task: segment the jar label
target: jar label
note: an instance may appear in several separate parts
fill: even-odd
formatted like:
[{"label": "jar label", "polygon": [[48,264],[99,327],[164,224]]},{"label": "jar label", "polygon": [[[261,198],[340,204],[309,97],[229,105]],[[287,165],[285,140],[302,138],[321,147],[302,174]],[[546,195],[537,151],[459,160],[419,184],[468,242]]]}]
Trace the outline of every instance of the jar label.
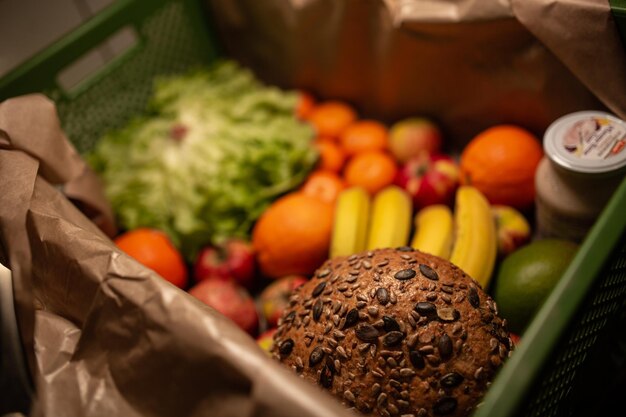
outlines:
[{"label": "jar label", "polygon": [[614,123],[607,118],[603,117],[589,117],[580,120],[571,125],[566,131],[562,138],[562,147],[571,155],[582,159],[599,160],[603,160],[619,154],[626,146],[626,127]]}]

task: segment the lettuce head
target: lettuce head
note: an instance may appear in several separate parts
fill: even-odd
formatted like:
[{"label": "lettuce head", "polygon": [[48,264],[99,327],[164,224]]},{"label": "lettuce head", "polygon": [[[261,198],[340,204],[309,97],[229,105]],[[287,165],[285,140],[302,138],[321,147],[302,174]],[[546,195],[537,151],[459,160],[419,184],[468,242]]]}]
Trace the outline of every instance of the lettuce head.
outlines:
[{"label": "lettuce head", "polygon": [[190,260],[201,247],[231,237],[248,238],[254,222],[274,199],[298,186],[314,166],[318,156],[311,143],[313,132],[310,126],[298,121],[294,115],[297,94],[264,85],[250,72],[231,61],[221,61],[211,67],[180,76],[157,79],[147,115],[134,119],[125,127],[104,136],[87,159],[104,180],[105,190],[122,228],[153,227],[164,231]]}]

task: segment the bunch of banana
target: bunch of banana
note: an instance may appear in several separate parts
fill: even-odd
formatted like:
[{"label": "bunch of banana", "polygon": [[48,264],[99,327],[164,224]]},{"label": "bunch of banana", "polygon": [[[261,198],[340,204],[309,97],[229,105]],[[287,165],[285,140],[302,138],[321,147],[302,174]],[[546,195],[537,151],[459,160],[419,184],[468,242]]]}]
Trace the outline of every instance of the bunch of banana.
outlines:
[{"label": "bunch of banana", "polygon": [[454,213],[446,206],[442,205],[429,206],[419,211],[415,217],[416,230],[411,245],[415,248],[427,253],[439,256],[452,262],[481,284],[483,288],[487,288],[496,261],[497,249],[497,239],[495,223],[489,202],[481,192],[472,186],[462,186],[457,190]]},{"label": "bunch of banana", "polygon": [[345,256],[368,249],[403,246],[407,244],[411,229],[412,203],[410,198],[406,191],[397,186],[391,185],[378,192],[371,201],[367,192],[362,187],[352,187],[344,190],[339,194],[336,205],[334,223],[331,240],[330,251],[330,257]]},{"label": "bunch of banana", "polygon": [[[446,205],[432,205],[418,211],[414,219],[415,232],[411,241],[411,246],[426,253],[432,254],[451,261],[486,288],[493,271],[497,254],[497,239],[495,223],[490,205],[485,196],[477,189],[471,186],[461,186],[457,191],[454,212]],[[403,246],[407,244],[411,231],[412,204],[410,196],[401,188],[392,184],[374,195],[372,201],[366,190],[359,187],[351,187],[341,192],[337,199],[330,251],[330,257],[345,256],[368,249]]]}]

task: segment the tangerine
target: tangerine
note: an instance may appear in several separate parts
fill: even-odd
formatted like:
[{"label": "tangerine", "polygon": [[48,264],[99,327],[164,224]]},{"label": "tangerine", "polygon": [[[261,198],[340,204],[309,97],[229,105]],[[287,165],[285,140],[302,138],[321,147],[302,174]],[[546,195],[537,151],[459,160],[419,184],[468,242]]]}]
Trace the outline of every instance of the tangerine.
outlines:
[{"label": "tangerine", "polygon": [[147,228],[139,228],[126,232],[114,239],[114,243],[124,252],[145,266],[153,270],[167,281],[180,288],[186,287],[188,280],[186,266],[182,256],[172,243],[165,233],[155,229]]},{"label": "tangerine", "polygon": [[462,152],[460,159],[461,183],[474,186],[484,194],[491,204],[498,204],[511,206],[523,210],[534,204],[535,194],[535,172],[539,163],[543,156],[543,152],[539,139],[523,128],[512,125],[498,125],[485,130],[472,139]]},{"label": "tangerine", "polygon": [[370,194],[374,194],[386,186],[393,183],[397,174],[398,168],[394,159],[388,153],[380,151],[367,151],[356,155],[349,160],[345,168],[344,175],[347,185],[352,186],[363,186]]},{"label": "tangerine", "polygon": [[309,175],[300,190],[305,194],[318,198],[328,203],[334,203],[339,193],[345,188],[345,184],[342,178],[335,173],[328,171],[315,171]]},{"label": "tangerine", "polygon": [[302,120],[306,120],[310,115],[312,111],[315,106],[315,100],[311,94],[305,91],[300,90],[302,91],[298,91],[298,97],[296,106],[295,113],[298,118]]},{"label": "tangerine", "polygon": [[265,276],[275,278],[293,274],[310,275],[327,259],[334,215],[334,206],[318,198],[307,195],[301,192],[292,192],[280,198],[271,204],[263,213],[253,227],[252,236],[252,244],[257,254],[257,258],[260,269]]},{"label": "tangerine", "polygon": [[315,145],[318,150],[320,157],[317,168],[321,170],[325,170],[337,173],[342,171],[346,158],[344,152],[334,141],[325,138],[321,138],[315,141]]},{"label": "tangerine", "polygon": [[388,147],[388,132],[386,126],[379,122],[372,120],[359,120],[347,127],[339,138],[339,142],[346,155],[350,156],[359,153],[367,151],[384,150]]},{"label": "tangerine", "polygon": [[336,138],[351,124],[356,120],[357,115],[354,109],[346,103],[334,100],[332,101],[326,101],[314,107],[308,118],[309,122],[314,126],[319,136],[326,136]]}]

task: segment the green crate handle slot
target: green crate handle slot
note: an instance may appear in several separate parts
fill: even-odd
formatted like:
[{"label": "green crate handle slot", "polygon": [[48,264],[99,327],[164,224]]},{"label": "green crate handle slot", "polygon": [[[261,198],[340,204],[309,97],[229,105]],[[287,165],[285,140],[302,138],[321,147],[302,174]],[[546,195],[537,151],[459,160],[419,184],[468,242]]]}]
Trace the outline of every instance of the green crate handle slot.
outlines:
[{"label": "green crate handle slot", "polygon": [[75,98],[108,75],[116,68],[122,65],[130,59],[142,49],[146,44],[146,39],[139,34],[138,28],[132,26],[137,37],[136,41],[130,47],[118,54],[109,61],[97,68],[81,80],[75,85],[68,88],[62,87],[55,79],[55,86],[61,94],[61,98],[70,100]]},{"label": "green crate handle slot", "polygon": [[[0,100],[24,94],[42,91],[53,88],[64,93],[65,98],[72,98],[79,94],[101,78],[111,69],[122,64],[129,57],[142,47],[142,37],[138,27],[149,17],[151,13],[169,2],[165,0],[118,0],[77,28],[0,79]],[[133,27],[138,35],[138,42],[132,47],[102,67],[98,69],[96,73],[81,82],[69,93],[58,85],[57,76],[61,71],[98,45],[102,43],[119,30],[128,26]],[[206,24],[202,19],[203,12],[198,1],[186,1],[186,7],[192,7],[197,13],[190,13],[190,17],[195,18],[194,25],[207,34]]]}]

